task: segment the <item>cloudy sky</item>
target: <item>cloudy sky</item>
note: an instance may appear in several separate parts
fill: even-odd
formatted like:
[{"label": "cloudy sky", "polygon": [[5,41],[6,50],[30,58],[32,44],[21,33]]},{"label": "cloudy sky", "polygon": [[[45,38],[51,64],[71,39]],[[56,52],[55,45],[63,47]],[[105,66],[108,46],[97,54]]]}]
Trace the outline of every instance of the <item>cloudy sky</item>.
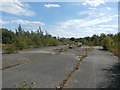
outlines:
[{"label": "cloudy sky", "polygon": [[36,30],[40,25],[44,31],[45,30],[46,30],[51,34],[55,36],[64,37],[81,37],[90,36],[94,34],[96,34],[98,35],[102,33],[111,33],[113,34],[118,32],[118,2],[105,2],[105,0],[84,0],[84,2],[39,2],[20,2],[17,0],[4,0],[0,5],[3,8],[0,8],[0,13],[2,13],[2,17],[0,20],[0,27],[7,28],[12,30],[15,31],[15,30],[18,26],[18,24],[21,24],[24,29],[27,30],[31,31],[32,30]]}]

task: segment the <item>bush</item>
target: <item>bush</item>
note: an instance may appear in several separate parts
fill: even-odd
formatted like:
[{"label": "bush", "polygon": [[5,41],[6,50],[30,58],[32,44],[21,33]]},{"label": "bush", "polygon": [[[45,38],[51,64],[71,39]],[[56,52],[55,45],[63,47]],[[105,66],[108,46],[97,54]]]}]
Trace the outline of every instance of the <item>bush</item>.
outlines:
[{"label": "bush", "polygon": [[0,28],[0,32],[2,32],[2,37],[1,35],[2,39],[2,43],[5,44],[12,44],[14,42],[15,34],[13,32],[3,28]]},{"label": "bush", "polygon": [[108,50],[112,47],[113,43],[113,39],[110,37],[108,36],[104,38],[102,42],[102,45],[104,49]]},{"label": "bush", "polygon": [[33,41],[33,46],[35,47],[39,47],[43,46],[42,43],[42,39],[38,36],[34,36]]},{"label": "bush", "polygon": [[21,36],[17,37],[16,38],[15,46],[18,47],[19,50],[21,50],[28,47],[28,43],[26,38]]},{"label": "bush", "polygon": [[114,42],[113,46],[109,49],[113,54],[119,57],[120,57],[120,49],[119,42]]},{"label": "bush", "polygon": [[43,46],[56,46],[60,44],[58,40],[52,37],[44,37],[42,44],[43,42]]},{"label": "bush", "polygon": [[55,46],[59,45],[59,41],[57,39],[53,38],[51,38],[49,42],[50,42],[50,46]]}]

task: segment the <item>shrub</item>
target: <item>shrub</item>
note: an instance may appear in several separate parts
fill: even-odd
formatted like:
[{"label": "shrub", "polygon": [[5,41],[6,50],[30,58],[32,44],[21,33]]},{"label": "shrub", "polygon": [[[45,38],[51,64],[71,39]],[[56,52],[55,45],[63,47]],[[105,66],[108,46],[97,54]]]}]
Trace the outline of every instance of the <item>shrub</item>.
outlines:
[{"label": "shrub", "polygon": [[110,37],[108,36],[104,38],[102,42],[102,45],[104,49],[109,50],[113,44],[113,39]]},{"label": "shrub", "polygon": [[15,46],[19,48],[18,49],[22,50],[23,49],[28,47],[28,43],[26,38],[21,36],[17,37],[16,38]]}]

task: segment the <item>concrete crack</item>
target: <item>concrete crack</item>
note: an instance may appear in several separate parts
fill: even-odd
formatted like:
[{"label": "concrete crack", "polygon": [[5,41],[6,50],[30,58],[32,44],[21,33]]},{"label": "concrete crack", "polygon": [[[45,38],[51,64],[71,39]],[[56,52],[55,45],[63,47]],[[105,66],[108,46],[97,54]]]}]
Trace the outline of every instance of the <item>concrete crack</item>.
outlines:
[{"label": "concrete crack", "polygon": [[82,56],[81,54],[80,60],[76,62],[75,66],[73,67],[72,71],[70,71],[64,79],[63,81],[62,79],[62,81],[58,87],[57,86],[56,90],[62,90],[67,84],[67,83],[73,74],[79,69],[80,63],[86,56],[87,58],[87,54],[83,54]]}]

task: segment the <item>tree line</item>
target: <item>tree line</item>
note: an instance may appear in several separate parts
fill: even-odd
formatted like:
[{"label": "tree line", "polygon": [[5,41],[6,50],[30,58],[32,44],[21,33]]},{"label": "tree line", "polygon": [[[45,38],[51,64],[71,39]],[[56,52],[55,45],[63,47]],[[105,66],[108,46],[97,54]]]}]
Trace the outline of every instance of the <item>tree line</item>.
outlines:
[{"label": "tree line", "polygon": [[33,47],[37,47],[35,48],[39,47],[52,46],[56,46],[62,44],[60,43],[68,40],[61,41],[63,40],[58,38],[51,36],[53,35],[48,34],[47,31],[44,31],[44,33],[41,29],[41,27],[40,27],[35,31],[26,31],[22,28],[20,24],[19,23],[19,27],[15,30],[15,32],[12,31],[4,28],[1,28],[0,31],[2,31],[2,44],[5,44],[5,47],[4,47],[7,52],[10,53],[20,50],[27,48]]},{"label": "tree line", "polygon": [[19,24],[18,28],[17,28],[14,33],[13,31],[3,28],[0,28],[0,32],[2,32],[2,44],[5,44],[5,47],[4,47],[8,53],[14,52],[20,50],[27,48],[38,47],[53,46],[69,44],[77,44],[78,42],[82,42],[83,45],[96,46],[103,46],[103,48],[110,51],[114,53],[115,55],[120,56],[120,32],[114,35],[115,34],[107,34],[107,35],[103,33],[102,34],[98,36],[99,35],[94,35],[90,37],[78,38],[70,37],[72,38],[60,38],[54,37],[46,31],[43,31],[40,26],[36,31],[27,31],[22,28],[20,24]]},{"label": "tree line", "polygon": [[88,36],[89,37],[79,38],[73,38],[75,37],[70,38],[71,41],[80,42],[84,43],[83,44],[83,45],[96,46],[103,46],[103,49],[108,50],[112,52],[116,55],[120,57],[120,32],[118,32],[118,33],[114,35],[115,34],[107,34],[107,35],[103,33],[102,34],[98,36],[99,35],[94,35],[90,37]]}]

